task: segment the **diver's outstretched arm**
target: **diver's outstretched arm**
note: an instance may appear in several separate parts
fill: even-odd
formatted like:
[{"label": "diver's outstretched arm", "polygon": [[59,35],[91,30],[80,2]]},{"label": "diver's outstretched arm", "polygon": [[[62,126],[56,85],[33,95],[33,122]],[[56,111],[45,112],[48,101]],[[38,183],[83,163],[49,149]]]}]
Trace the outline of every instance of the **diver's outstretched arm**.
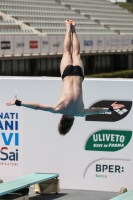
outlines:
[{"label": "diver's outstretched arm", "polygon": [[117,104],[117,102],[115,102],[109,107],[111,108],[100,108],[94,107],[90,109],[84,109],[84,113],[83,114],[84,116],[89,115],[102,114],[106,112],[111,111],[122,108],[126,105],[121,104]]},{"label": "diver's outstretched arm", "polygon": [[13,101],[11,101],[5,104],[8,106],[16,105],[32,109],[36,110],[40,110],[47,111],[54,113],[56,112],[55,107],[56,106],[50,105],[46,105],[35,103],[24,102],[22,101],[17,100],[17,96],[15,96]]}]

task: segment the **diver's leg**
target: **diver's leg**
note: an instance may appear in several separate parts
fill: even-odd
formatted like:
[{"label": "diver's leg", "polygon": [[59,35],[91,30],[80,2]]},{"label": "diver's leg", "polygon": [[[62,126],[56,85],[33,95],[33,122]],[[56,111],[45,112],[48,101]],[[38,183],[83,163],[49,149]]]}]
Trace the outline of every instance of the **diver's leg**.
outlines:
[{"label": "diver's leg", "polygon": [[63,54],[60,66],[60,71],[62,76],[62,74],[67,65],[72,65],[72,61],[71,48],[71,43],[72,45],[71,38],[71,22],[68,20],[66,20],[66,30],[63,46]]},{"label": "diver's leg", "polygon": [[71,21],[72,25],[72,29],[71,27],[72,35],[72,45],[73,51],[72,56],[73,62],[73,66],[77,65],[81,67],[83,72],[83,76],[84,74],[84,68],[83,63],[81,59],[80,52],[80,46],[76,32],[75,26],[76,26],[75,20],[74,22],[73,20]]}]

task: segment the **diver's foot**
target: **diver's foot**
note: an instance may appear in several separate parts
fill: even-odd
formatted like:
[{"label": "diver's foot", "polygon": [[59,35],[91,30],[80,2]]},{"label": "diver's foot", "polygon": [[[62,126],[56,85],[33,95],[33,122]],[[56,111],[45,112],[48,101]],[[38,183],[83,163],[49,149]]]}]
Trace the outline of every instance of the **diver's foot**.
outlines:
[{"label": "diver's foot", "polygon": [[67,20],[65,21],[66,25],[67,28],[71,28],[71,24],[70,20]]},{"label": "diver's foot", "polygon": [[72,33],[77,31],[75,29],[76,23],[74,20],[69,20],[71,23],[71,31]]}]

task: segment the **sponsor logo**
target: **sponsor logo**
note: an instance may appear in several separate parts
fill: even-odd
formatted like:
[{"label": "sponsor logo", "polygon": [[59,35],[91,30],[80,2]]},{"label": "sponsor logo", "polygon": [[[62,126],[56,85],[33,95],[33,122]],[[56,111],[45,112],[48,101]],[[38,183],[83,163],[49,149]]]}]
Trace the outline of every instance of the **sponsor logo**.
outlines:
[{"label": "sponsor logo", "polygon": [[42,44],[43,46],[48,45],[48,41],[43,41]]},{"label": "sponsor logo", "polygon": [[38,41],[29,41],[29,48],[32,49],[37,49],[38,47]]},{"label": "sponsor logo", "polygon": [[0,136],[0,146],[1,144],[0,151],[0,165],[8,165],[12,164],[14,165],[18,165],[17,163],[19,159],[19,135],[18,131],[19,127],[18,122],[18,113],[9,113],[5,112],[7,113],[0,113],[0,131],[1,129]]},{"label": "sponsor logo", "polygon": [[16,48],[24,47],[24,42],[17,42],[16,44]]},{"label": "sponsor logo", "polygon": [[131,44],[133,45],[133,40],[131,40]]},{"label": "sponsor logo", "polygon": [[45,49],[48,47],[48,41],[42,41],[42,48]]},{"label": "sponsor logo", "polygon": [[[95,177],[98,178],[107,178],[107,172],[108,173],[112,173],[110,174],[115,173],[115,174],[118,173],[119,174],[124,172],[124,167],[119,165],[115,165],[111,164],[113,165],[100,164],[96,164],[95,169],[96,172]],[[106,173],[106,174],[97,174],[99,173]]]},{"label": "sponsor logo", "polygon": [[98,178],[107,178],[107,175],[102,175],[104,174],[100,175],[102,174],[96,174],[95,177]]},{"label": "sponsor logo", "polygon": [[109,159],[104,158],[96,160],[95,160],[90,163],[89,164],[86,168],[84,172],[84,173],[83,177],[85,178],[86,177],[90,177],[90,172],[91,174],[93,169],[94,174],[93,178],[110,178],[112,177],[110,176],[115,177],[117,173],[117,175],[121,175],[121,173],[125,173],[123,174],[127,175],[127,173],[130,173],[130,166],[131,160],[127,159],[115,159],[107,158]]},{"label": "sponsor logo", "polygon": [[1,41],[1,49],[10,49],[11,47],[11,42],[9,41]]},{"label": "sponsor logo", "polygon": [[116,173],[123,173],[124,171],[124,167],[119,165],[110,165],[100,164],[96,164],[96,172],[101,172]]},{"label": "sponsor logo", "polygon": [[111,180],[116,177],[116,175],[121,177],[122,182],[123,181],[125,180],[125,176],[130,176],[131,166],[132,168],[131,160],[126,158],[127,159],[115,158],[102,158],[95,160],[90,163],[89,164],[86,168],[84,172],[83,177],[88,179],[89,178],[91,177],[93,180],[94,181],[98,178],[109,178],[107,179]]},{"label": "sponsor logo", "polygon": [[128,131],[114,130],[102,130],[100,131],[99,131],[90,136],[90,137],[87,141],[85,146],[85,150],[92,151],[109,151],[114,152],[122,149],[125,148],[130,141],[132,136],[132,131]]},{"label": "sponsor logo", "polygon": [[109,45],[111,44],[109,40],[107,40],[106,43],[107,46],[111,46]]},{"label": "sponsor logo", "polygon": [[14,153],[14,150],[13,152],[9,152],[9,151],[8,147],[3,147],[0,149],[0,153],[1,157],[0,160],[5,161],[9,160],[10,161],[18,161],[18,149],[16,149]]},{"label": "sponsor logo", "polygon": [[59,47],[60,46],[60,42],[59,42],[55,44],[53,44],[53,47]]},{"label": "sponsor logo", "polygon": [[102,40],[98,40],[97,43],[99,46],[103,44],[103,41]]},{"label": "sponsor logo", "polygon": [[84,40],[84,46],[93,46],[93,40]]},{"label": "sponsor logo", "polygon": [[127,112],[129,111],[126,109],[120,109],[122,110],[118,109],[114,111],[116,112],[120,115],[122,115]]},{"label": "sponsor logo", "polygon": [[[131,109],[132,105],[132,102],[130,101],[117,101],[120,104],[124,104],[125,106],[124,108],[115,110],[116,111],[111,112],[107,112],[100,114],[92,115],[88,115],[85,117],[85,121],[98,121],[111,122],[115,122],[121,120],[126,117],[129,113]],[[92,105],[90,108],[95,107],[101,107],[108,108],[111,104],[115,102],[116,101],[105,100],[101,101],[100,101]]]}]

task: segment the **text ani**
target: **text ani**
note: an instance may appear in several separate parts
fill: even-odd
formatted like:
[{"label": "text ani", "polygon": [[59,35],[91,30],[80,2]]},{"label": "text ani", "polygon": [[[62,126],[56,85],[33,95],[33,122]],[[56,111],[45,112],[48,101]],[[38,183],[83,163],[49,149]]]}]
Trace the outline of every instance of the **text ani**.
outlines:
[{"label": "text ani", "polygon": [[0,121],[0,130],[18,130],[18,121],[9,121],[5,120],[4,122]]},{"label": "text ani", "polygon": [[18,118],[18,113],[0,113],[0,120],[1,118],[0,123],[0,130],[18,130],[18,120],[17,122]]}]

